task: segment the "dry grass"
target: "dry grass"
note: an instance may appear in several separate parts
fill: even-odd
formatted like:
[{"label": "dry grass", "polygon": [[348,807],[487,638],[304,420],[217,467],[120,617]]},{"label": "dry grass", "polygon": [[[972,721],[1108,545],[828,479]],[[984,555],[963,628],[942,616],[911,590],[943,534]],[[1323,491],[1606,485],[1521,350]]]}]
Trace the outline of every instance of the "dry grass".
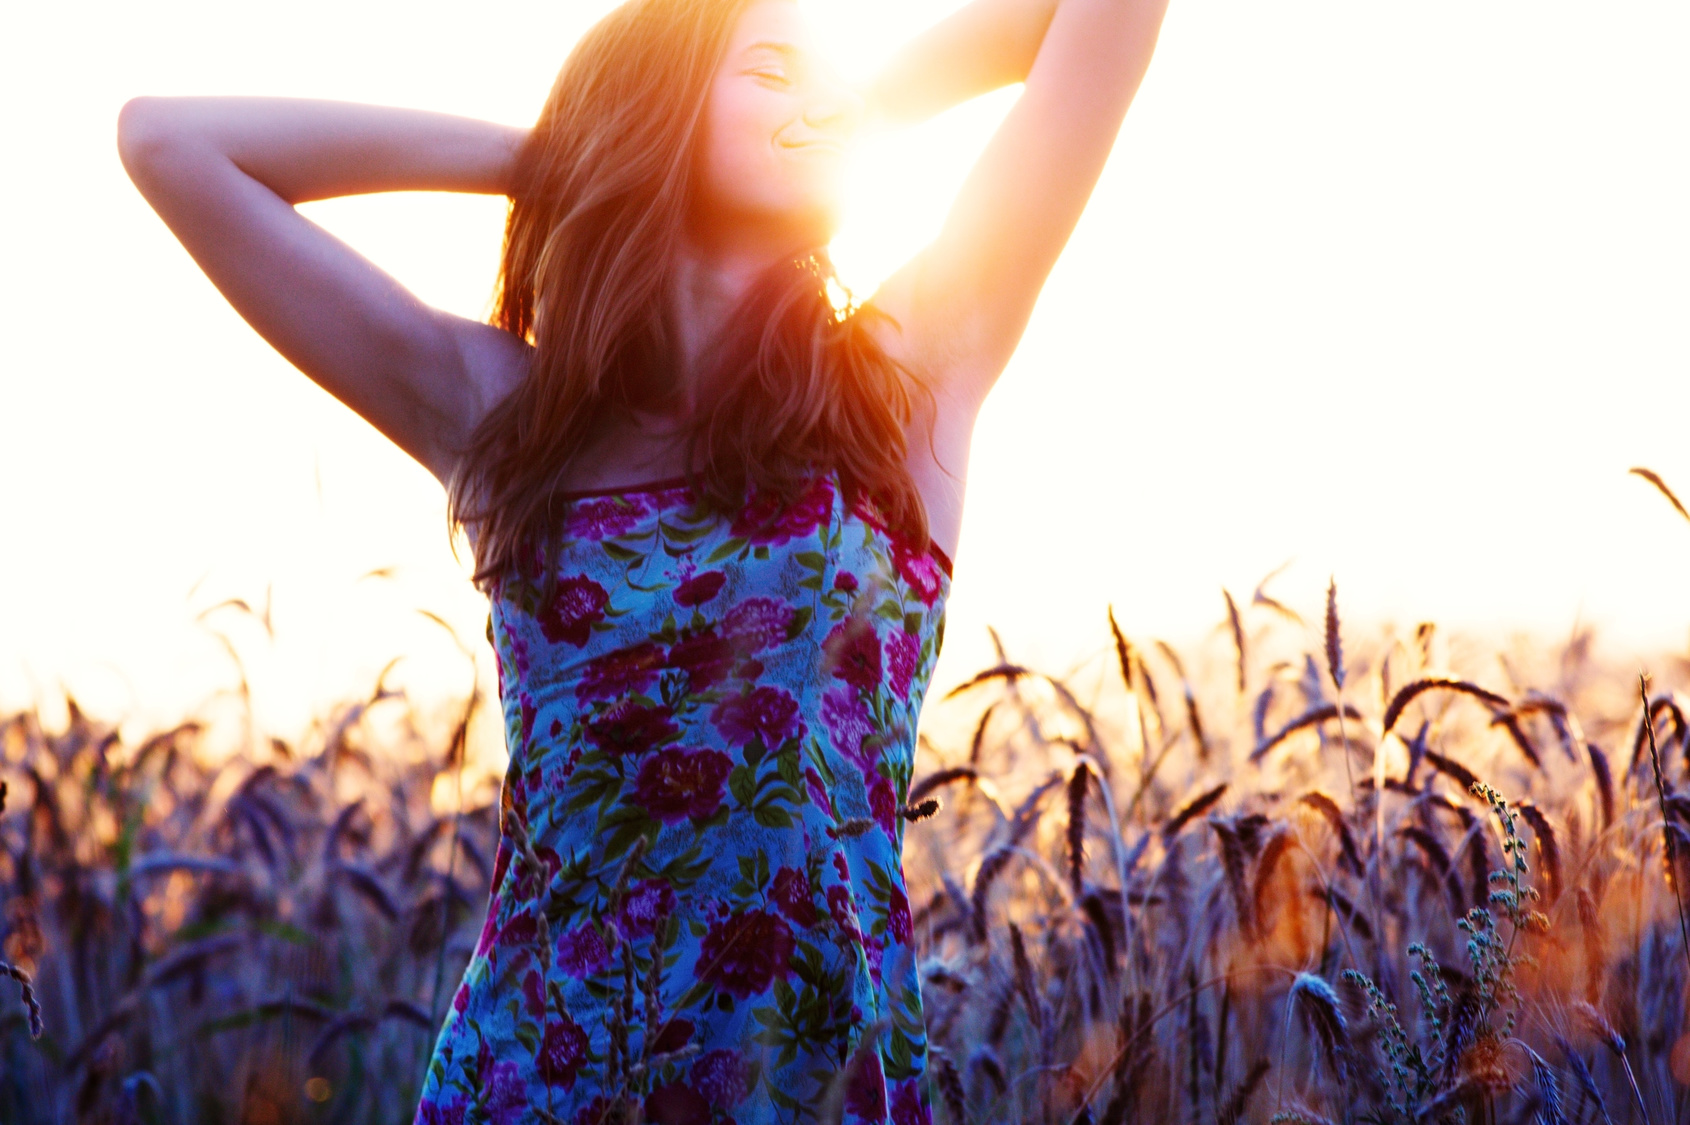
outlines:
[{"label": "dry grass", "polygon": [[[1686,699],[1594,662],[1589,639],[1455,664],[1435,630],[1368,641],[1343,633],[1333,593],[1317,633],[1259,587],[1247,605],[1231,599],[1210,643],[1182,652],[1111,626],[1107,677],[1047,676],[1005,657],[930,707],[906,835],[906,865],[921,950],[936,1122],[1374,1122],[1672,1122],[1690,1119],[1687,957],[1675,881],[1690,865]],[[0,770],[11,788],[0,827],[0,1122],[407,1121],[445,997],[473,944],[485,904],[496,821],[491,804],[437,816],[430,795],[463,758],[463,724],[439,745],[380,742],[372,713],[409,714],[410,700],[383,688],[325,721],[315,746],[277,743],[213,767],[194,753],[203,725],[192,721],[131,747],[74,707],[62,732],[26,711],[0,724]],[[1683,682],[1683,662],[1656,668],[1660,683]],[[19,982],[40,1002],[38,1039]]]},{"label": "dry grass", "polygon": [[410,743],[377,747],[365,741],[372,708],[405,705],[396,693],[382,691],[331,716],[310,750],[270,740],[265,751],[211,765],[195,753],[204,726],[192,721],[131,747],[69,702],[69,723],[61,733],[46,731],[33,711],[0,722],[0,764],[13,784],[0,829],[0,956],[32,981],[42,1007],[39,1039],[9,996],[0,1003],[0,1122],[281,1122],[301,1120],[409,1121],[444,1000],[472,947],[486,899],[495,828],[493,807],[436,817],[430,791],[463,743],[460,731],[432,758]]}]

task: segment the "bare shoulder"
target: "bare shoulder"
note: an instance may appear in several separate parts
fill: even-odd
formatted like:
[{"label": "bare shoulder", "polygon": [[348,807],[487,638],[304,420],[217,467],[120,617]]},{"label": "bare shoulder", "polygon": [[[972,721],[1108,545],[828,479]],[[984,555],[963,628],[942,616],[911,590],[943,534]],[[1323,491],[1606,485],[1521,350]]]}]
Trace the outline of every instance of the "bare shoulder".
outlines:
[{"label": "bare shoulder", "polygon": [[456,463],[457,451],[464,447],[478,424],[519,386],[529,370],[534,350],[527,342],[498,327],[452,316],[450,325],[463,371],[462,390],[459,400],[440,420],[440,442],[425,464],[444,485]]}]

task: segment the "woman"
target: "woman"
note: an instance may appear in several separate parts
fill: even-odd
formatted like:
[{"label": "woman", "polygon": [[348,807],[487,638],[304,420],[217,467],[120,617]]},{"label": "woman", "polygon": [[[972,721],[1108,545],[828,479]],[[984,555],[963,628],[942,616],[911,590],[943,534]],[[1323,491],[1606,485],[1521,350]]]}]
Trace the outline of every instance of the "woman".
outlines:
[{"label": "woman", "polygon": [[[911,43],[867,90],[854,90],[824,63],[793,0],[628,0],[575,47],[532,131],[390,108],[264,99],[135,99],[120,116],[119,151],[137,186],[239,313],[284,355],[436,474],[476,549],[476,583],[488,593],[511,761],[501,795],[501,837],[486,924],[434,1050],[417,1115],[420,1122],[929,1120],[924,1029],[900,852],[917,714],[940,645],[973,419],[1018,342],[1043,282],[1083,209],[1151,55],[1166,0],[976,0]],[[840,303],[825,249],[837,221],[840,154],[864,124],[913,120],[1017,80],[1026,88],[964,185],[941,234],[858,307]],[[393,189],[471,191],[511,195],[497,306],[489,325],[434,311],[292,208],[304,200]]]}]

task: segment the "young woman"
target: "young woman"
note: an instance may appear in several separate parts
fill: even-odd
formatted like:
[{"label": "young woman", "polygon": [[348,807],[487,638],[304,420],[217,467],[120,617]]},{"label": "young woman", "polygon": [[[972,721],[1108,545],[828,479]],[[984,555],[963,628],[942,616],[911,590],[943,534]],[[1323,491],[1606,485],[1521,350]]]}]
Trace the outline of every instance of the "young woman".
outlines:
[{"label": "young woman", "polygon": [[[867,90],[851,89],[824,62],[794,0],[628,0],[580,40],[531,131],[401,109],[276,99],[135,99],[119,119],[120,153],[137,186],[239,313],[291,361],[436,474],[476,549],[476,583],[488,593],[511,761],[501,796],[501,837],[486,924],[433,1052],[417,1117],[422,1122],[928,1121],[925,1036],[900,851],[917,716],[942,634],[972,426],[1087,200],[1150,58],[1167,0],[976,0],[911,43]],[[941,234],[859,306],[840,301],[825,248],[837,223],[840,156],[864,124],[919,120],[963,99],[1021,80],[1026,87],[962,188]],[[435,311],[293,209],[299,201],[395,189],[473,191],[511,196],[496,311],[489,325]]]}]

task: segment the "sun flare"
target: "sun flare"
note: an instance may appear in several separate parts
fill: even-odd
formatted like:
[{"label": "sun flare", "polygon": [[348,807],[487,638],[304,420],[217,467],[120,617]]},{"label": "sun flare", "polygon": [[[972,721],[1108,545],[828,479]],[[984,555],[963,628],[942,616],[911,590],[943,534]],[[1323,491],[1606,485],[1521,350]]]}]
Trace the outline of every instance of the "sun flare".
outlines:
[{"label": "sun flare", "polygon": [[[831,250],[842,278],[859,300],[866,299],[891,272],[938,234],[953,196],[1020,89],[1014,86],[966,103],[919,125],[866,135],[846,170],[846,211]],[[866,85],[907,39],[961,5],[952,0],[938,0],[896,5],[880,0],[850,5],[798,0],[827,59],[853,82]]]}]

